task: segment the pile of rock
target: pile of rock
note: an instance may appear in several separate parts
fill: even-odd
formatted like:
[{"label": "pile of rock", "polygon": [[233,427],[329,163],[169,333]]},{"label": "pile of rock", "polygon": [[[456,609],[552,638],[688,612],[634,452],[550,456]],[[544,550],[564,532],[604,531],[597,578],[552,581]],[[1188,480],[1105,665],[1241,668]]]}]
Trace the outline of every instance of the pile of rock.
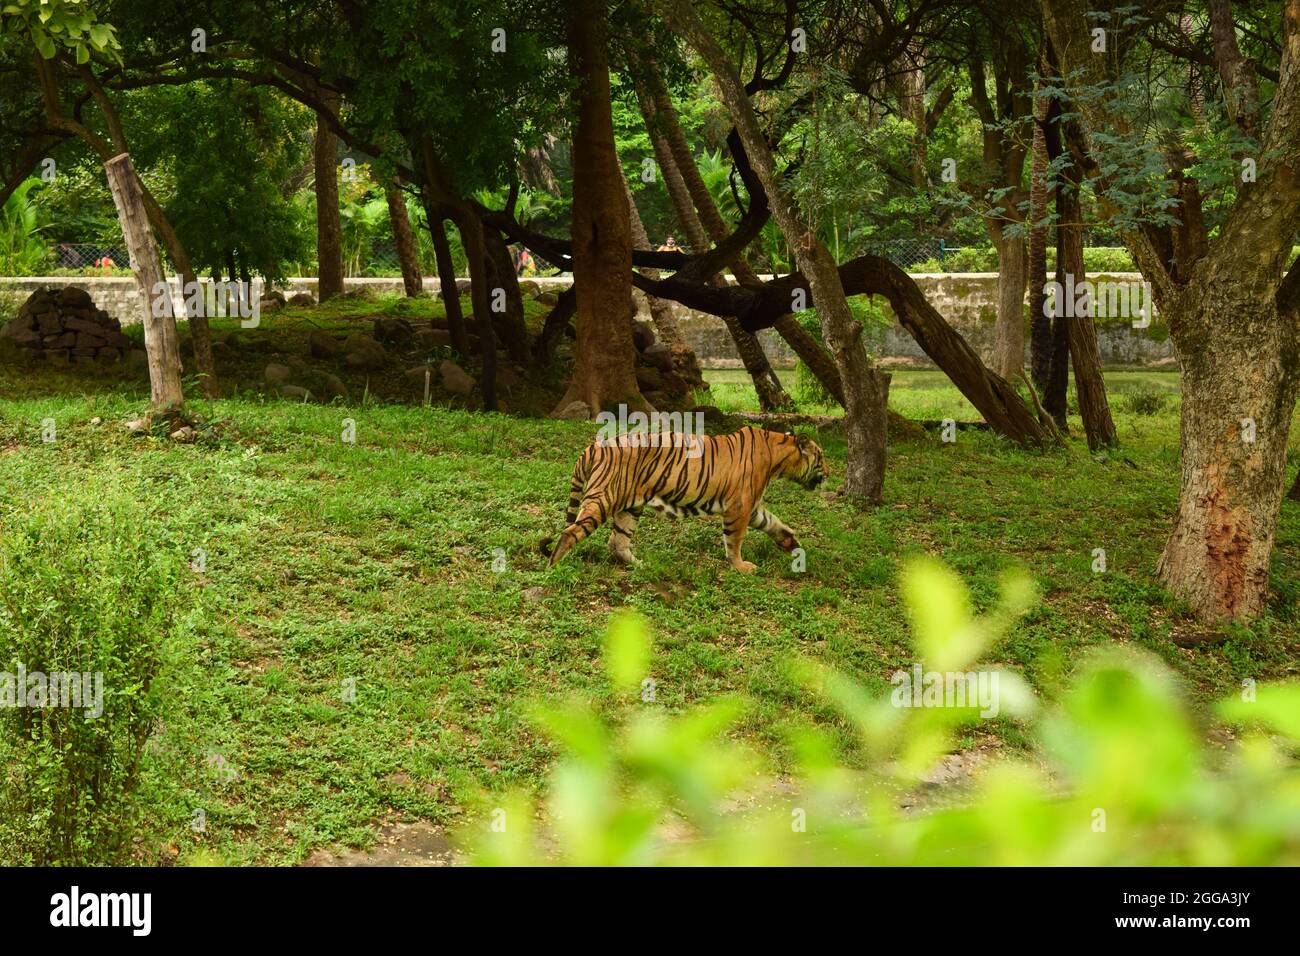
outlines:
[{"label": "pile of rock", "polygon": [[633,327],[633,339],[637,354],[636,378],[645,399],[656,409],[669,410],[679,407],[689,399],[692,387],[675,369],[673,353],[669,346],[658,340],[651,324],[637,319]]},{"label": "pile of rock", "polygon": [[97,307],[86,290],[69,286],[59,290],[39,289],[28,298],[15,318],[0,329],[0,337],[18,347],[20,356],[27,361],[43,359],[52,364],[65,366],[73,363],[116,362],[135,347],[133,342],[122,333],[119,321]]}]

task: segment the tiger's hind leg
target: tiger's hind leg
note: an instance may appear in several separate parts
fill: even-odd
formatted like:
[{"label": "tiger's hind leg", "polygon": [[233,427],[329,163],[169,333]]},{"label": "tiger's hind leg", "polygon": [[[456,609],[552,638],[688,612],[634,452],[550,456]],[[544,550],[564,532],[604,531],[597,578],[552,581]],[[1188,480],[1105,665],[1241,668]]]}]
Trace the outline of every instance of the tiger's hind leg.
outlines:
[{"label": "tiger's hind leg", "polygon": [[765,532],[784,551],[791,552],[798,548],[799,544],[792,530],[773,514],[761,506],[754,509],[748,527]]},{"label": "tiger's hind leg", "polygon": [[633,554],[630,547],[630,538],[636,527],[640,509],[633,510],[629,509],[620,512],[614,516],[611,523],[613,528],[609,540],[609,549],[614,558],[621,563],[628,565],[640,564],[639,560]]},{"label": "tiger's hind leg", "polygon": [[550,559],[549,565],[554,566],[571,550],[579,543],[597,530],[607,517],[608,511],[603,501],[596,497],[588,497],[583,500],[577,514],[575,521],[566,528],[559,538]]},{"label": "tiger's hind leg", "polygon": [[745,503],[737,501],[727,503],[723,513],[724,539],[724,547],[728,558],[733,566],[738,572],[746,574],[751,573],[756,569],[756,565],[742,558],[741,551],[744,537],[752,510]]}]

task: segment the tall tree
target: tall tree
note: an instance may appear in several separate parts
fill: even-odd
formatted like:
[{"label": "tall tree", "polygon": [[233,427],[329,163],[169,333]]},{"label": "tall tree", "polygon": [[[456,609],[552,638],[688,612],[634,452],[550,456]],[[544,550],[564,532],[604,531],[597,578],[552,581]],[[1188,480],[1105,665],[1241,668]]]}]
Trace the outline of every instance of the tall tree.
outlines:
[{"label": "tall tree", "polygon": [[862,327],[851,315],[836,263],[828,249],[801,219],[794,199],[782,189],[772,150],[734,63],[703,24],[688,0],[658,0],[656,7],[667,23],[699,53],[714,75],[737,132],[772,207],[772,213],[809,285],[825,338],[838,367],[845,397],[845,422],[848,448],[844,486],[845,494],[878,503],[883,495],[886,444],[888,376],[871,365],[862,342]]},{"label": "tall tree", "polygon": [[646,407],[635,376],[635,350],[632,339],[631,228],[624,181],[614,139],[607,54],[608,10],[603,0],[573,0],[569,24],[570,71],[578,84],[578,115],[573,137],[573,214],[571,227],[577,337],[572,378],[556,411],[578,401],[585,402],[593,417],[611,402],[626,402],[631,406]]},{"label": "tall tree", "polygon": [[[337,167],[338,140],[326,114],[318,111],[313,153],[314,158],[317,237],[318,281],[318,300],[322,303],[344,291],[344,275]],[[322,97],[327,108],[337,114],[338,96],[327,93]]]},{"label": "tall tree", "polygon": [[[1173,222],[1149,216],[1121,234],[1153,291],[1182,367],[1181,485],[1177,516],[1157,569],[1164,583],[1206,620],[1247,619],[1263,611],[1268,598],[1269,568],[1283,492],[1287,437],[1300,388],[1300,263],[1291,263],[1291,249],[1300,225],[1300,25],[1300,0],[1283,0],[1276,29],[1280,56],[1270,109],[1265,113],[1254,80],[1255,66],[1240,55],[1235,28],[1218,30],[1215,52],[1228,111],[1244,135],[1259,134],[1249,150],[1253,177],[1243,177],[1212,238],[1205,223],[1200,183],[1187,172],[1187,150],[1180,143],[1165,153],[1167,195],[1178,204]],[[1089,16],[1089,0],[1042,0],[1045,24],[1071,94],[1086,121],[1089,151],[1106,157],[1094,183],[1103,198],[1133,216],[1135,181],[1114,172],[1124,166],[1114,147],[1143,154],[1126,95],[1136,87],[1120,85],[1126,54],[1136,48],[1134,27],[1120,13],[1099,23]],[[1095,29],[1104,30],[1105,53],[1096,53]]]}]

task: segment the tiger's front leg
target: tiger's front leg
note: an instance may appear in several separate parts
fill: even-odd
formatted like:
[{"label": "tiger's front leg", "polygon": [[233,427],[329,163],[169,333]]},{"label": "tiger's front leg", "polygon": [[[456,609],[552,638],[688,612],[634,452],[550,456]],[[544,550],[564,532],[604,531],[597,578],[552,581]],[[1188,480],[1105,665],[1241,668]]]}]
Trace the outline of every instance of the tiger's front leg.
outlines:
[{"label": "tiger's front leg", "polygon": [[754,508],[748,527],[766,532],[783,551],[791,552],[798,548],[799,544],[792,530],[773,514],[762,507]]},{"label": "tiger's front leg", "polygon": [[735,501],[727,503],[724,513],[724,545],[727,557],[738,572],[748,574],[756,570],[756,565],[743,559],[741,555],[741,548],[751,512],[748,502]]}]

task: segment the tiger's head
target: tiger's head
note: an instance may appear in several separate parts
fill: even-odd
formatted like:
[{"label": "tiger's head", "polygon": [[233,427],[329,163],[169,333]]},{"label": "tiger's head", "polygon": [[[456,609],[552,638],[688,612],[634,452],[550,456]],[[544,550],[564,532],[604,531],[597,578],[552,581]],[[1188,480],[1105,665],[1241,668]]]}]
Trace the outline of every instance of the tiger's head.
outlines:
[{"label": "tiger's head", "polygon": [[800,436],[791,436],[794,440],[798,456],[792,459],[788,465],[784,475],[809,490],[817,488],[826,478],[828,474],[823,452],[819,445],[811,439]]}]

